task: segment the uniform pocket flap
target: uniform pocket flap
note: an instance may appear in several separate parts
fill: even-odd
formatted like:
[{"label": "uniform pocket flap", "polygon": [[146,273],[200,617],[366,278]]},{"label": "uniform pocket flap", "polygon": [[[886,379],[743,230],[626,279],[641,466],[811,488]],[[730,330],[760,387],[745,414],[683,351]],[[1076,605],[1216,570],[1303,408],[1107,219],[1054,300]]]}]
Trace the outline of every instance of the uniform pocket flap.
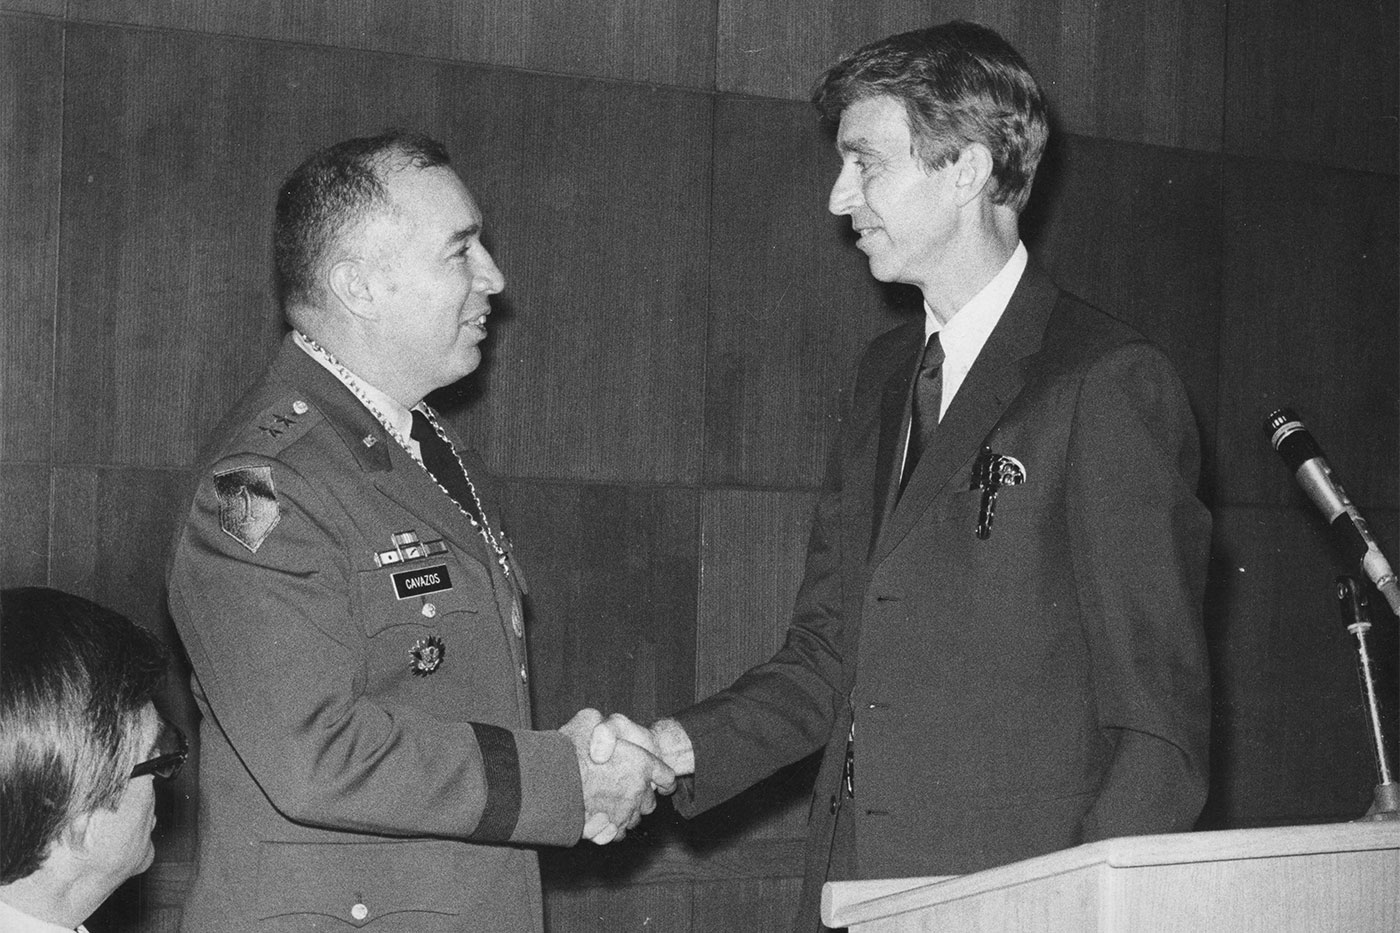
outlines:
[{"label": "uniform pocket flap", "polygon": [[362,571],[357,574],[359,605],[366,608],[365,631],[370,638],[387,629],[402,625],[432,625],[431,620],[444,613],[478,613],[481,606],[495,606],[495,598],[488,572],[476,561],[445,558],[402,568],[388,568]]},{"label": "uniform pocket flap", "polygon": [[392,930],[406,920],[405,914],[434,914],[446,917],[458,916],[462,909],[460,867],[452,842],[406,842],[323,844],[261,842],[256,897],[258,919],[288,918],[300,915],[333,918],[352,928]]}]

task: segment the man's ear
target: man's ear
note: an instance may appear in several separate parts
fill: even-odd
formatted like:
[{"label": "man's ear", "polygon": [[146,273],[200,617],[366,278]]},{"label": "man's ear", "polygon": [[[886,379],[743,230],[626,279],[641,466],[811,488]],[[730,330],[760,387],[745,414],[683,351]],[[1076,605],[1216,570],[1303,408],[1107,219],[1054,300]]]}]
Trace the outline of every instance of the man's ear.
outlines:
[{"label": "man's ear", "polygon": [[93,849],[98,832],[101,810],[81,814],[69,821],[61,830],[50,849],[48,858],[86,859]]},{"label": "man's ear", "polygon": [[343,258],[334,263],[326,274],[327,287],[341,305],[357,318],[372,319],[376,313],[373,297],[374,293],[369,281],[368,270],[364,261],[358,258]]},{"label": "man's ear", "polygon": [[994,160],[990,151],[983,143],[971,143],[962,150],[953,164],[955,196],[959,205],[965,205],[985,193],[990,193],[993,182]]}]

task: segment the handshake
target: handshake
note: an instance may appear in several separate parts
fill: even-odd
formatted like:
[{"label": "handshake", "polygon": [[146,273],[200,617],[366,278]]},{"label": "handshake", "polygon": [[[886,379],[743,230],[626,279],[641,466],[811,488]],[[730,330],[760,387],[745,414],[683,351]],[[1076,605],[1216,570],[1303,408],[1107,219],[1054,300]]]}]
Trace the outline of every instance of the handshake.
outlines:
[{"label": "handshake", "polygon": [[626,832],[656,808],[656,793],[667,794],[674,792],[677,777],[694,773],[693,747],[683,728],[673,720],[659,720],[648,729],[617,713],[605,718],[595,709],[582,709],[559,730],[572,741],[578,759],[586,818],[582,837],[600,845],[623,838]]}]

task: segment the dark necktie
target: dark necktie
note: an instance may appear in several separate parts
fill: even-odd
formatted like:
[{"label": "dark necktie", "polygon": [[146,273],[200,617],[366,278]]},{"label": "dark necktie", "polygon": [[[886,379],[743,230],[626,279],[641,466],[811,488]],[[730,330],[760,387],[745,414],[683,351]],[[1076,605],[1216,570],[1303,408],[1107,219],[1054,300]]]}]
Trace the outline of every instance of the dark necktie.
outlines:
[{"label": "dark necktie", "polygon": [[449,442],[439,435],[434,425],[422,411],[413,409],[411,436],[418,444],[422,462],[430,474],[478,527],[484,530],[486,526],[478,502],[466,473]]},{"label": "dark necktie", "polygon": [[909,439],[900,489],[902,493],[920,458],[930,448],[934,432],[938,425],[941,402],[941,369],[944,359],[939,332],[935,331],[928,339],[920,364],[912,395]]}]

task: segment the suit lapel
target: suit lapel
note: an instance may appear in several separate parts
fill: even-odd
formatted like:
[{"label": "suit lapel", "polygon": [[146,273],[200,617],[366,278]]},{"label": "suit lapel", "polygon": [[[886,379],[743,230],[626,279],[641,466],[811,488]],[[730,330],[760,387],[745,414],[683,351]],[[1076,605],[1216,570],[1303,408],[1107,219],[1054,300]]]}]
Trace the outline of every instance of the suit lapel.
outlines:
[{"label": "suit lapel", "polygon": [[884,557],[903,539],[937,498],[949,491],[950,482],[960,486],[967,479],[959,469],[975,455],[981,444],[1024,385],[1028,358],[1039,350],[1050,314],[1058,296],[1058,289],[1044,272],[1030,261],[1006,309],[939,424],[931,450],[924,455],[880,533],[871,559],[877,561]]},{"label": "suit lapel", "polygon": [[923,317],[907,326],[908,336],[901,334],[897,350],[887,357],[879,403],[879,427],[873,481],[873,520],[868,552],[873,553],[884,525],[894,505],[902,463],[898,462],[897,454],[901,451],[907,411],[912,384],[923,345]]}]

